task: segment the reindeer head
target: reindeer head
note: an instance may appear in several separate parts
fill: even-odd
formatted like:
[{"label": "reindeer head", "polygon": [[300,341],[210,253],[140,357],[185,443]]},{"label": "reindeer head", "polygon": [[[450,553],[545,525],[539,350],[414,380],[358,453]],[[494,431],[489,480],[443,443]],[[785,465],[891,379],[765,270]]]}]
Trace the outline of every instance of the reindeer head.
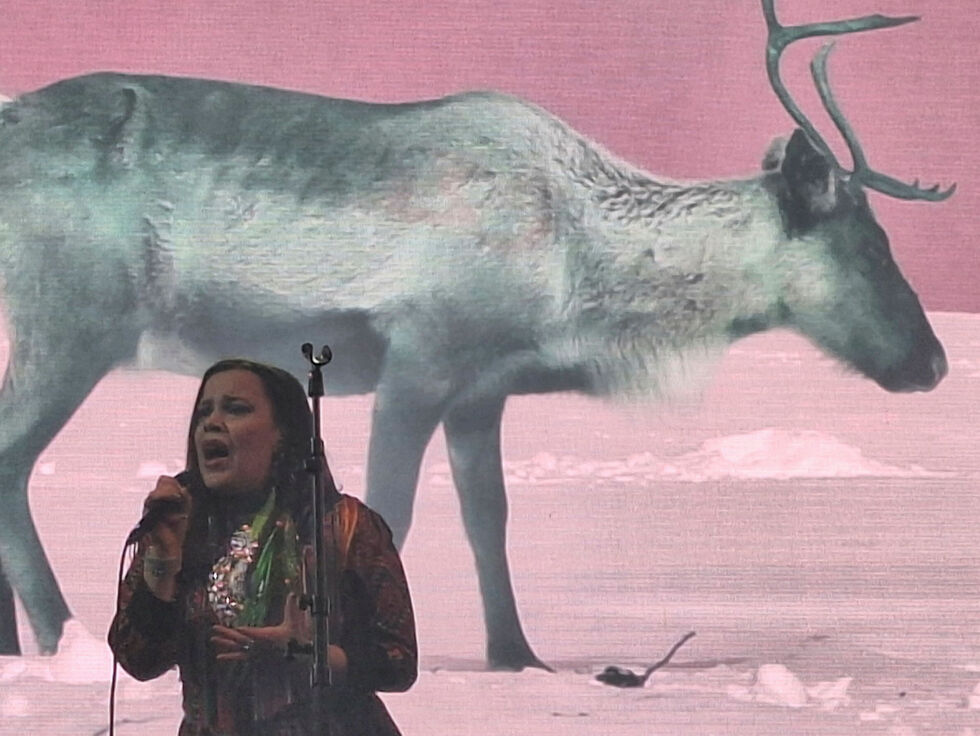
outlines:
[{"label": "reindeer head", "polygon": [[771,0],[762,0],[769,33],[767,68],[775,93],[799,126],[780,157],[770,157],[765,166],[780,169],[776,182],[777,195],[787,239],[780,254],[781,295],[780,306],[783,319],[831,353],[890,391],[931,390],[947,372],[946,358],[916,296],[891,256],[888,238],[868,206],[865,188],[903,199],[939,201],[951,196],[956,186],[943,191],[905,183],[871,170],[854,133],[834,100],[827,78],[827,59],[831,46],[823,47],[810,66],[823,104],[848,146],[855,166],[850,171],[841,166],[823,139],[789,96],[779,77],[779,56],[786,46],[797,39],[819,35],[834,35],[904,24],[917,18],[889,18],[878,16],[789,27],[778,24]]}]

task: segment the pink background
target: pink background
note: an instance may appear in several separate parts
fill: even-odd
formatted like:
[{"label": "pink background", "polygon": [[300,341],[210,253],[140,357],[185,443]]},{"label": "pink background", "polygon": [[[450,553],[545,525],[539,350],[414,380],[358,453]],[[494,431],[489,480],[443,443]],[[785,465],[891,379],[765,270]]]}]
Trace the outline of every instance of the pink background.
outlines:
[{"label": "pink background", "polygon": [[[204,0],[90,1],[68,5],[58,0],[6,3],[0,27],[0,92],[12,96],[79,73],[102,70],[205,76],[378,101],[404,101],[477,88],[494,88],[536,101],[615,152],[654,173],[682,179],[735,177],[754,173],[771,138],[789,133],[793,126],[768,87],[763,65],[764,24],[756,0],[690,0],[686,3],[572,0],[423,1],[357,0],[306,1]],[[980,121],[980,94],[975,83],[980,25],[974,0],[826,0],[818,5],[800,0],[784,0],[776,6],[784,23],[794,23],[882,12],[891,15],[920,14],[924,20],[911,26],[844,39],[831,61],[833,84],[875,167],[907,181],[958,183],[959,193],[945,204],[905,203],[875,195],[874,206],[891,239],[896,257],[929,310],[980,311],[980,260],[972,237],[980,156],[975,140]],[[816,42],[786,56],[784,76],[810,111],[815,109],[806,66]]]},{"label": "pink background", "polygon": [[[935,393],[895,396],[847,374],[792,335],[756,336],[734,348],[700,401],[669,407],[607,405],[567,396],[520,397],[509,403],[503,435],[512,513],[510,554],[524,624],[538,652],[560,675],[485,673],[479,596],[439,435],[427,454],[415,523],[404,551],[418,617],[424,672],[409,694],[385,696],[405,734],[733,734],[925,733],[960,736],[976,726],[976,712],[963,707],[980,670],[976,598],[977,426],[972,415],[980,373],[976,316],[933,315],[953,370]],[[102,70],[206,76],[379,101],[403,101],[489,87],[534,100],[615,152],[652,172],[676,178],[727,178],[755,173],[770,140],[793,129],[766,82],[763,61],[764,29],[758,0],[494,0],[307,0],[138,0],[115,1],[11,0],[0,15],[0,92],[13,96],[75,74]],[[920,24],[842,40],[831,63],[835,88],[877,168],[902,179],[959,184],[957,195],[944,204],[905,203],[874,195],[873,203],[901,264],[929,310],[980,311],[980,259],[971,236],[978,200],[977,0],[778,0],[782,20],[792,23],[874,13],[923,15]],[[69,642],[57,657],[0,662],[0,733],[94,733],[105,720],[104,632],[110,618],[117,550],[157,473],[182,468],[181,434],[197,381],[169,375],[115,371],[98,388],[40,458],[30,485],[35,519],[72,611],[92,639]],[[648,470],[645,456],[669,463],[698,454],[714,438],[760,437],[770,430],[791,441],[812,436],[899,470],[895,476],[832,477],[840,459],[805,452],[799,461],[763,457],[762,477],[736,472],[696,483]],[[762,663],[789,663],[805,684],[854,676],[853,704],[833,713],[740,702],[730,696]],[[325,432],[335,476],[361,497],[371,397],[331,398]],[[123,733],[173,734],[179,700],[174,675],[122,692]],[[689,628],[699,632],[652,689],[630,692],[595,687],[591,676],[613,662],[643,669]],[[817,42],[787,54],[784,75],[811,111],[815,107],[805,66]],[[101,515],[79,550],[80,523],[95,507]],[[793,471],[810,462],[830,469],[830,478]],[[6,331],[0,332],[0,366],[6,362]],[[869,721],[882,702],[895,713]],[[34,646],[22,616],[21,643]]]}]

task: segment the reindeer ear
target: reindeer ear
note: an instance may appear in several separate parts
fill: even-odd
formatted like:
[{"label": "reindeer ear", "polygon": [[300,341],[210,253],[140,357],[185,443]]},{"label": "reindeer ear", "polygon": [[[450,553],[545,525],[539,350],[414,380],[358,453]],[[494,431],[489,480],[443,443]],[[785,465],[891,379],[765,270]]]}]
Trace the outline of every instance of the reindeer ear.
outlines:
[{"label": "reindeer ear", "polygon": [[780,137],[773,140],[764,155],[761,166],[764,171],[778,171],[785,156],[785,152],[788,141],[784,138]]},{"label": "reindeer ear", "polygon": [[834,210],[838,202],[837,180],[832,163],[820,152],[816,149],[802,130],[796,129],[786,145],[780,168],[786,182],[792,202],[812,217]]}]

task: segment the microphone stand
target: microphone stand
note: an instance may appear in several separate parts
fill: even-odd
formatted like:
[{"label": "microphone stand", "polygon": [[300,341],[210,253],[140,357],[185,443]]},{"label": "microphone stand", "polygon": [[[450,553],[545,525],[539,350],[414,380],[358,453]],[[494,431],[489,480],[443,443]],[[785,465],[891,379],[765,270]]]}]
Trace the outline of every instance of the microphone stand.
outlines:
[{"label": "microphone stand", "polygon": [[314,526],[313,539],[315,556],[314,589],[312,596],[306,598],[304,607],[309,606],[314,624],[313,631],[311,685],[313,691],[312,734],[322,722],[321,713],[324,699],[319,689],[333,685],[333,675],[329,663],[329,649],[330,641],[329,622],[333,601],[328,592],[328,575],[334,576],[329,562],[334,561],[335,555],[328,555],[323,533],[329,511],[326,507],[325,484],[329,480],[332,499],[336,497],[337,491],[327,465],[321,433],[320,400],[324,393],[321,367],[331,362],[332,354],[330,348],[324,345],[319,355],[314,356],[312,345],[306,342],[302,347],[302,352],[312,366],[309,375],[308,394],[311,399],[314,425],[309,457],[306,462],[306,470],[313,475],[313,498]]}]

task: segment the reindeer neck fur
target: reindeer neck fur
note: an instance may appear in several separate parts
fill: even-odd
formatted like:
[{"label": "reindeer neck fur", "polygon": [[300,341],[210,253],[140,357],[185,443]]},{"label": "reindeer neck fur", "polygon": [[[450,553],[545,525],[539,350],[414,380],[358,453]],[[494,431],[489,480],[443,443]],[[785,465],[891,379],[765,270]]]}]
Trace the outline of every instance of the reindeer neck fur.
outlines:
[{"label": "reindeer neck fur", "polygon": [[602,394],[670,396],[700,383],[727,346],[737,338],[778,324],[778,243],[785,238],[770,175],[745,180],[682,182],[652,177],[579,138],[566,166],[581,213],[580,234],[567,250],[569,256],[565,311],[570,328],[564,350],[587,367],[593,391]]}]

